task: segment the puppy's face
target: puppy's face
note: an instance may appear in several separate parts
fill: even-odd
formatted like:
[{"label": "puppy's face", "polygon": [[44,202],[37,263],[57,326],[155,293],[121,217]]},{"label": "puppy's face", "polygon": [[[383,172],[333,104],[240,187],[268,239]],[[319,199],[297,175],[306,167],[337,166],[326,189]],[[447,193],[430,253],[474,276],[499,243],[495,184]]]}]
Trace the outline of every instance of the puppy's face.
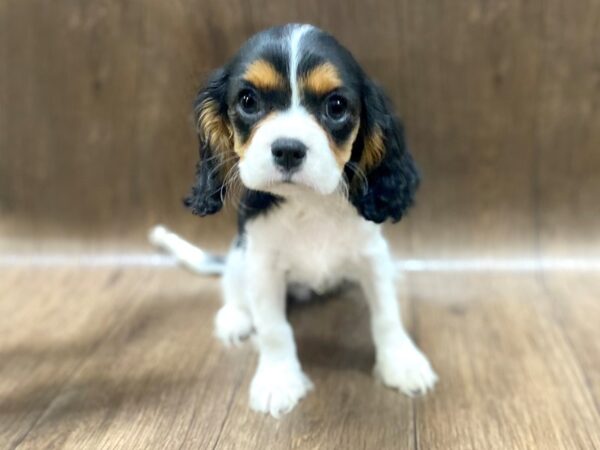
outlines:
[{"label": "puppy's face", "polygon": [[[247,189],[284,195],[296,187],[308,188],[324,195],[334,192],[346,177],[351,183],[354,177],[362,182],[361,190],[350,200],[368,220],[381,221],[388,217],[399,218],[400,212],[380,211],[381,220],[367,217],[363,203],[372,189],[381,181],[388,181],[387,187],[393,189],[389,171],[395,169],[385,162],[398,165],[398,175],[402,176],[401,159],[405,152],[400,126],[390,113],[384,96],[366,77],[350,53],[331,36],[309,25],[288,25],[267,30],[251,38],[225,67],[217,71],[197,99],[196,109],[201,147],[201,158],[196,185],[188,202],[193,211],[201,215],[213,213],[221,207],[217,198],[206,190],[219,185],[231,170],[237,170],[243,184]],[[376,170],[383,171],[381,180],[368,181]],[[416,178],[407,185],[410,197],[416,184]],[[412,160],[406,162],[413,169]]]},{"label": "puppy's face", "polygon": [[345,164],[349,161],[353,144],[358,133],[361,107],[358,75],[352,61],[329,40],[310,26],[298,26],[284,31],[278,36],[260,35],[248,43],[232,63],[227,100],[229,117],[233,128],[235,153],[240,157],[239,168],[240,177],[245,186],[251,189],[278,192],[282,184],[303,185],[323,194],[331,194],[340,184]]}]

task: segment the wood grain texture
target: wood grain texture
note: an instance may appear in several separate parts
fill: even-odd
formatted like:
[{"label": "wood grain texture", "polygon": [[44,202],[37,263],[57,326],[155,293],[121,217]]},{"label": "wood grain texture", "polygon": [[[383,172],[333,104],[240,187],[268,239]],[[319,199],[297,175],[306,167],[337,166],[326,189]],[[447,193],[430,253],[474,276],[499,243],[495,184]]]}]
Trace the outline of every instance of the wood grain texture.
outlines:
[{"label": "wood grain texture", "polygon": [[[563,449],[596,448],[600,445],[600,416],[587,380],[597,377],[600,367],[600,353],[589,357],[595,362],[584,365],[568,337],[571,330],[558,321],[554,309],[561,308],[574,314],[581,306],[573,296],[557,301],[552,290],[543,285],[537,277],[487,274],[463,274],[459,276],[413,277],[411,288],[417,293],[415,319],[419,324],[417,334],[423,347],[446,373],[441,382],[440,389],[417,410],[420,446],[425,449],[474,448],[504,449],[557,448]],[[580,308],[588,316],[569,325],[576,329],[585,328],[600,318],[596,306]],[[566,282],[560,274],[556,279]]]},{"label": "wood grain texture", "polygon": [[[417,206],[402,224],[386,229],[395,253],[410,258],[599,258],[600,250],[600,3],[596,0],[526,2],[465,0],[456,2],[267,0],[78,1],[0,0],[0,253],[96,254],[147,251],[146,227],[163,221],[209,250],[225,250],[235,230],[232,204],[219,216],[199,220],[182,210],[180,200],[190,185],[197,152],[190,108],[196,90],[211,71],[224,63],[251,34],[266,27],[291,21],[315,23],[336,35],[390,94],[406,124],[409,143],[425,177]],[[301,359],[317,390],[279,422],[248,411],[248,389],[256,359],[250,347],[226,352],[212,338],[212,319],[219,304],[218,282],[167,269],[44,269],[0,267],[0,448],[237,448],[552,449],[600,449],[600,283],[593,273],[411,273],[403,284],[405,321],[442,379],[433,395],[412,401],[375,383],[370,374],[374,356],[361,294],[354,289],[290,311]]]},{"label": "wood grain texture", "polygon": [[417,245],[421,256],[536,254],[560,256],[571,252],[583,256],[599,253],[600,195],[600,61],[598,25],[600,5],[597,0],[581,0],[568,7],[562,1],[532,2],[431,1],[426,4],[406,1],[295,1],[191,0],[131,2],[104,0],[91,3],[71,0],[55,5],[39,0],[7,0],[0,7],[0,100],[0,210],[3,216],[2,231],[16,241],[19,237],[80,235],[109,237],[126,233],[133,227],[167,220],[209,243],[214,231],[230,221],[224,216],[199,221],[182,211],[180,201],[190,183],[197,151],[190,114],[192,96],[210,71],[223,64],[249,35],[268,26],[293,21],[309,21],[332,32],[353,52],[366,69],[390,93],[406,123],[410,145],[424,173],[423,188],[398,248],[410,254]]},{"label": "wood grain texture", "polygon": [[2,271],[0,287],[0,447],[26,449],[53,448],[138,448],[315,449],[319,448],[470,449],[592,449],[600,447],[600,412],[597,404],[600,361],[598,350],[600,311],[592,299],[600,290],[597,278],[578,275],[575,290],[564,297],[564,287],[573,285],[572,275],[558,274],[547,284],[535,276],[507,274],[409,275],[401,284],[405,321],[418,343],[431,358],[441,380],[433,394],[412,400],[378,384],[372,377],[373,350],[368,331],[368,315],[360,292],[351,288],[330,297],[290,309],[290,316],[298,343],[300,358],[316,388],[294,411],[279,421],[248,410],[248,387],[257,361],[250,345],[234,350],[224,350],[212,336],[212,318],[219,304],[218,283],[176,270],[145,269],[111,270],[14,269]]}]

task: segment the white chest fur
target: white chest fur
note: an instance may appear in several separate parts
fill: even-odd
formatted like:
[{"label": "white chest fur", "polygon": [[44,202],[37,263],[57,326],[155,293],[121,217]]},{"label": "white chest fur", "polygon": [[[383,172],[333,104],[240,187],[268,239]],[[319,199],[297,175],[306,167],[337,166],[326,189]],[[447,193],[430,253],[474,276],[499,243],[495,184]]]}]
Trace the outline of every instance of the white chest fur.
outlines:
[{"label": "white chest fur", "polygon": [[395,290],[393,263],[379,226],[364,220],[344,198],[307,195],[291,196],[281,205],[246,223],[246,245],[234,248],[229,254],[223,279],[224,303],[215,320],[217,337],[228,344],[240,342],[254,332],[259,355],[258,366],[250,387],[250,404],[253,409],[276,416],[288,411],[312,388],[312,384],[301,368],[290,324],[286,321],[283,276],[290,282],[306,284],[318,292],[326,290],[341,279],[352,279],[360,283],[371,312],[371,321],[376,360],[375,372],[386,385],[399,389],[409,394],[424,392],[433,387],[437,378],[428,361],[415,346],[401,324]]},{"label": "white chest fur", "polygon": [[277,267],[285,272],[288,281],[306,284],[318,291],[326,290],[343,279],[354,279],[360,267],[361,260],[370,247],[381,242],[382,237],[379,226],[362,218],[348,200],[338,195],[324,196],[308,193],[289,197],[280,206],[247,224],[247,237],[250,251],[267,253]]}]

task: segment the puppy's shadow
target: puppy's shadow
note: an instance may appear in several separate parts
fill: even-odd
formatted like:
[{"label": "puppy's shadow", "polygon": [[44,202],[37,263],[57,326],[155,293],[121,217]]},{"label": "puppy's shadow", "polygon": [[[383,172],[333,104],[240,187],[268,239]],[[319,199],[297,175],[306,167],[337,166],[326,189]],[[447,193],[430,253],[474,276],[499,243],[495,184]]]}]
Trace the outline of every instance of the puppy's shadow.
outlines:
[{"label": "puppy's shadow", "polygon": [[309,301],[296,301],[290,298],[289,305],[289,318],[293,326],[300,360],[305,367],[344,371],[358,371],[364,373],[370,373],[374,362],[374,352],[370,334],[368,310],[360,290],[355,285],[346,284],[326,295],[313,295]]}]

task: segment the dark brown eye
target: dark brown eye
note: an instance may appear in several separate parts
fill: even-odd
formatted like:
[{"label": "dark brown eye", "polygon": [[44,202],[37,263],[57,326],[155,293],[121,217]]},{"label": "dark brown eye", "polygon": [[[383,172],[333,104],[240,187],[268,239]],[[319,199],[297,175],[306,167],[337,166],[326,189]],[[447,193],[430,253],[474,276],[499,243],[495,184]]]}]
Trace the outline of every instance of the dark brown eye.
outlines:
[{"label": "dark brown eye", "polygon": [[240,92],[238,102],[241,109],[244,113],[249,115],[256,114],[259,110],[259,103],[256,95],[253,91],[249,89],[245,89]]},{"label": "dark brown eye", "polygon": [[325,112],[328,117],[335,122],[339,122],[343,120],[347,117],[348,113],[348,107],[347,100],[343,97],[337,94],[333,94],[326,99]]}]

